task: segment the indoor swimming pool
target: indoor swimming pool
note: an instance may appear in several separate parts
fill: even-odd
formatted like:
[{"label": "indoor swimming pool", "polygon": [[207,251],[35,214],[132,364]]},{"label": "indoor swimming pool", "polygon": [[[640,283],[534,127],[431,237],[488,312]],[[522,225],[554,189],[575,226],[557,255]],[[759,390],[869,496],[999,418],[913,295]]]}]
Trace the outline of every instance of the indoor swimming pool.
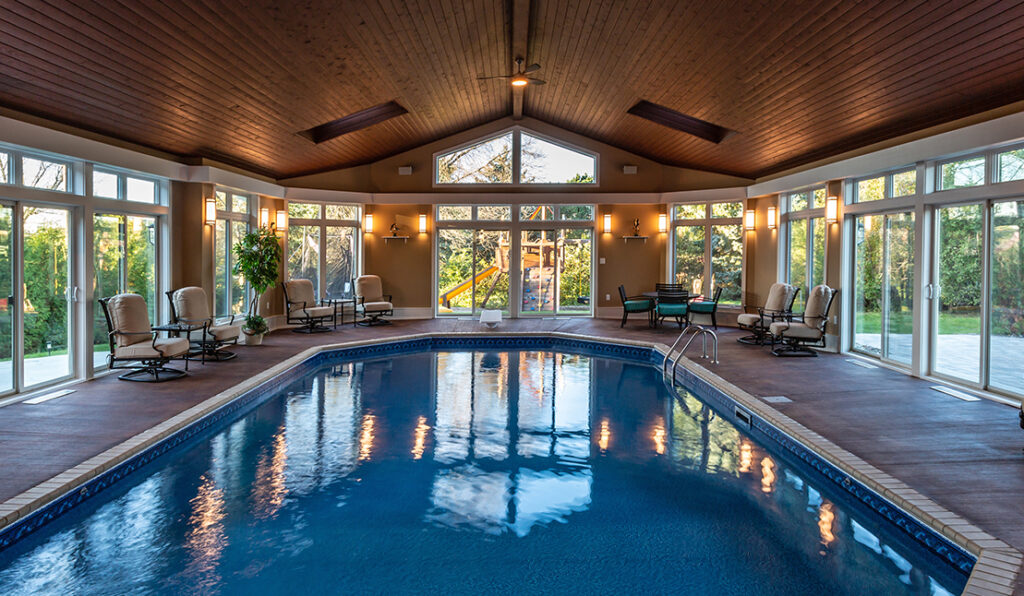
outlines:
[{"label": "indoor swimming pool", "polygon": [[595,352],[483,348],[360,356],[322,354],[291,371],[279,387],[179,445],[0,552],[0,591],[5,594],[318,593],[498,593],[917,594],[957,594],[965,587],[971,557],[933,537],[919,539],[866,506],[799,458],[768,444],[687,391],[670,392],[652,361]]}]

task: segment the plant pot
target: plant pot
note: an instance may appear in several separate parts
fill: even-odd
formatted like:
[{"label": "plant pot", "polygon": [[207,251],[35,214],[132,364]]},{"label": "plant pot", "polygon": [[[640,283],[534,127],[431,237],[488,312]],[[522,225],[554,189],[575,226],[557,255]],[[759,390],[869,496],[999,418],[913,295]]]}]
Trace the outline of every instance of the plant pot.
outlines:
[{"label": "plant pot", "polygon": [[253,333],[248,332],[247,330],[243,330],[245,338],[245,345],[249,345],[254,346],[262,344],[264,334],[260,333],[259,334]]}]

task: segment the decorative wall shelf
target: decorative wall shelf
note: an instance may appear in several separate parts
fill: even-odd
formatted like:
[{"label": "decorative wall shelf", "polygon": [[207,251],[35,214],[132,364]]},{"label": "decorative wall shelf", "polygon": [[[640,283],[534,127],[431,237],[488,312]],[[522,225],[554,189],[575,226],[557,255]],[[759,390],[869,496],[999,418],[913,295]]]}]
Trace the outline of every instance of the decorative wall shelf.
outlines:
[{"label": "decorative wall shelf", "polygon": [[630,236],[622,236],[624,243],[628,243],[629,240],[642,240],[646,244],[648,236],[638,236],[632,235]]},{"label": "decorative wall shelf", "polygon": [[402,240],[404,244],[409,238],[409,236],[382,236],[382,237],[385,241],[385,243],[390,240]]}]

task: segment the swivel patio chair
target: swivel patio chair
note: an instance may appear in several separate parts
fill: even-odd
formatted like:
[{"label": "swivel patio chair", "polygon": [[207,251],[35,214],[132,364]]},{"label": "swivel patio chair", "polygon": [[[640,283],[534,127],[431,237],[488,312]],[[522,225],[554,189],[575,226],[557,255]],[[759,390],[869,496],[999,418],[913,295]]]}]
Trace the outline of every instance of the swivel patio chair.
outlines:
[{"label": "swivel patio chair", "polygon": [[717,323],[716,314],[719,301],[723,288],[719,287],[714,290],[713,300],[709,301],[698,301],[690,303],[687,308],[688,316],[699,315],[709,315],[713,326],[717,331]]},{"label": "swivel patio chair", "polygon": [[286,306],[286,323],[301,325],[291,331],[299,333],[322,333],[332,330],[323,324],[331,321],[336,328],[336,308],[332,305],[326,305],[323,301],[317,302],[312,282],[308,279],[294,279],[282,283]]},{"label": "swivel patio chair", "polygon": [[199,353],[204,364],[207,358],[216,361],[223,361],[235,358],[236,354],[223,348],[229,345],[237,345],[241,332],[241,323],[235,323],[235,315],[232,315],[227,323],[216,324],[211,314],[206,292],[201,287],[190,286],[167,292],[170,308],[171,322],[182,326],[194,353]]},{"label": "swivel patio chair", "polygon": [[749,331],[750,335],[737,338],[738,342],[751,345],[763,345],[770,342],[769,327],[774,322],[788,320],[792,315],[792,308],[800,288],[789,284],[781,283],[775,283],[770,286],[767,299],[764,306],[759,308],[757,313],[744,313],[737,316],[737,327]]},{"label": "swivel patio chair", "polygon": [[[818,356],[817,352],[809,347],[825,347],[826,327],[829,311],[837,293],[828,286],[823,284],[810,289],[805,309],[798,322],[796,314],[790,320],[773,322],[769,328],[772,339],[772,354],[776,356]],[[775,346],[779,341],[781,345]]]},{"label": "swivel patio chair", "polygon": [[368,326],[382,324],[390,324],[390,322],[381,318],[387,316],[393,316],[392,295],[383,295],[381,277],[374,275],[364,275],[357,278],[354,283],[356,298],[356,312],[363,317],[356,322],[360,325]]},{"label": "swivel patio chair", "polygon": [[[160,382],[178,378],[187,375],[189,344],[186,338],[159,338],[159,333],[151,328],[145,300],[138,294],[125,293],[99,300],[107,323],[110,352],[108,356],[108,365],[111,370],[124,369],[131,370],[117,377],[122,380],[144,382]],[[164,366],[172,359],[185,359],[185,371]]]},{"label": "swivel patio chair", "polygon": [[648,313],[648,326],[653,326],[653,314],[655,302],[652,298],[644,296],[627,296],[624,286],[620,285],[618,289],[623,308],[623,313],[620,328],[624,326],[627,320],[628,314],[641,313]]},{"label": "swivel patio chair", "polygon": [[656,288],[658,296],[655,311],[656,319],[659,323],[668,317],[674,317],[681,330],[685,323],[689,323],[688,307],[689,293],[682,284],[667,284],[657,283]]}]

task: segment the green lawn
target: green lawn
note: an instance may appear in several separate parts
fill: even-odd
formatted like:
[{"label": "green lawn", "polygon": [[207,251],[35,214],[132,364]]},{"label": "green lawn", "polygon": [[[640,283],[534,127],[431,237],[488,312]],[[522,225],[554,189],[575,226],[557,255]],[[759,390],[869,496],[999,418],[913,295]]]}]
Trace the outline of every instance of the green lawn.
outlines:
[{"label": "green lawn", "polygon": [[[976,314],[959,314],[944,312],[939,313],[939,334],[980,334],[980,316]],[[881,333],[881,313],[874,312],[856,314],[856,333]],[[889,329],[890,333],[899,334],[910,334],[912,330],[912,313],[908,311],[890,314]],[[999,334],[997,329],[993,329],[994,333]]]}]

